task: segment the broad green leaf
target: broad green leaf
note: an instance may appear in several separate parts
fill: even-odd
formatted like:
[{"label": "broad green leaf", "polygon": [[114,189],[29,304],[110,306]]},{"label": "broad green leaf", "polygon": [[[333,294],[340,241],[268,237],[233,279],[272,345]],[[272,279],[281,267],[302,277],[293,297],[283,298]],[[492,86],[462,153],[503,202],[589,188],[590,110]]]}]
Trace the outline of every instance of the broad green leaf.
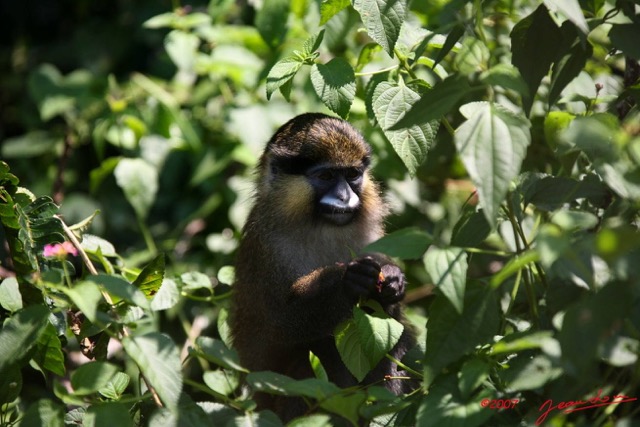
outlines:
[{"label": "broad green leaf", "polygon": [[456,223],[452,232],[451,245],[461,247],[476,247],[482,243],[489,235],[491,231],[491,227],[487,221],[486,218],[481,210],[475,210],[475,208],[471,208],[469,209],[465,209],[461,217]]},{"label": "broad green leaf", "polygon": [[362,20],[370,37],[384,48],[389,55],[393,56],[393,50],[398,39],[401,27],[404,21],[407,8],[406,0],[353,0],[353,7],[359,13]]},{"label": "broad green leaf", "polygon": [[62,350],[62,345],[56,329],[51,323],[48,323],[42,334],[38,337],[35,351],[32,357],[32,361],[40,368],[42,372],[47,371],[51,372],[59,376],[65,376],[65,362]]},{"label": "broad green leaf", "polygon": [[58,138],[54,138],[52,134],[42,131],[34,131],[15,137],[5,139],[0,149],[0,156],[5,159],[31,158],[43,155],[49,153],[54,153],[56,149],[62,141]]},{"label": "broad green leaf", "polygon": [[509,390],[533,390],[543,386],[562,375],[563,371],[559,365],[553,362],[549,356],[542,354],[532,356],[524,354],[510,360],[508,369],[499,372],[499,376]]},{"label": "broad green leaf", "polygon": [[64,406],[61,405],[49,399],[41,399],[30,405],[19,424],[20,427],[65,427],[64,420]]},{"label": "broad green leaf", "polygon": [[214,391],[222,395],[227,396],[234,392],[234,391],[239,385],[239,378],[237,372],[233,371],[218,370],[214,371],[209,371],[204,373],[203,380],[206,385]]},{"label": "broad green leaf", "polygon": [[467,37],[464,41],[461,48],[456,55],[454,63],[459,73],[466,74],[471,74],[475,72],[483,71],[488,68],[488,62],[490,58],[490,52],[485,43],[476,37]]},{"label": "broad green leaf", "polygon": [[365,377],[397,343],[403,332],[404,328],[402,324],[393,318],[383,318],[368,314],[357,307],[353,308],[353,318],[338,327],[335,336],[336,346],[344,363],[358,381],[362,381]]},{"label": "broad green leaf", "polygon": [[309,355],[309,360],[313,371],[316,378],[328,381],[328,376],[326,371],[322,364],[321,360],[312,352],[310,350]]},{"label": "broad green leaf", "polygon": [[120,160],[115,168],[114,173],[118,185],[124,192],[125,196],[138,216],[142,219],[146,218],[153,203],[158,189],[158,173],[156,169],[144,160],[137,158],[124,158]]},{"label": "broad green leaf", "polygon": [[[448,35],[434,62],[434,66],[438,65],[446,56],[456,45],[465,32],[465,27],[461,24],[456,24],[452,29]],[[420,47],[416,50],[416,54],[421,54],[426,46],[426,41],[425,39],[424,47]]]},{"label": "broad green leaf", "polygon": [[576,77],[577,77],[584,68],[587,60],[591,58],[593,54],[593,48],[590,42],[583,40],[577,39],[572,47],[561,57],[556,60],[552,68],[551,84],[549,89],[548,104],[553,105],[559,98],[563,89]]},{"label": "broad green leaf", "polygon": [[367,398],[366,394],[361,391],[352,394],[331,396],[325,400],[320,402],[320,407],[328,411],[341,416],[350,421],[352,425],[356,425],[360,419],[359,415],[359,411],[365,402]]},{"label": "broad green leaf", "polygon": [[331,421],[331,417],[326,414],[312,414],[297,418],[288,423],[286,427],[333,427],[334,424]]},{"label": "broad green leaf", "polygon": [[4,405],[12,402],[18,398],[21,392],[23,384],[22,374],[20,369],[10,369],[2,372],[0,376],[0,405]]},{"label": "broad green leaf", "polygon": [[334,332],[336,347],[344,364],[355,378],[359,381],[363,380],[372,368],[367,357],[364,353],[360,340],[358,328],[352,318],[338,325]]},{"label": "broad green leaf", "polygon": [[0,373],[6,369],[23,361],[22,360],[36,344],[40,335],[45,329],[48,323],[49,310],[43,305],[33,305],[19,311],[9,318],[2,326],[0,333]]},{"label": "broad green leaf", "polygon": [[491,348],[491,354],[515,353],[528,350],[541,348],[544,343],[553,339],[553,332],[549,330],[544,331],[529,331],[518,333],[513,333],[506,336],[496,343]]},{"label": "broad green leaf", "polygon": [[23,308],[22,296],[21,295],[17,279],[13,277],[8,277],[3,280],[0,284],[0,305],[6,310],[10,312],[15,312]]},{"label": "broad green leaf", "polygon": [[202,355],[206,359],[224,368],[244,372],[248,372],[240,364],[238,355],[236,351],[227,347],[222,341],[213,338],[201,336],[196,339],[196,348]]},{"label": "broad green leaf", "polygon": [[182,282],[182,285],[181,289],[184,291],[188,291],[200,289],[207,289],[212,290],[212,285],[211,280],[206,274],[196,271],[184,273],[179,277]]},{"label": "broad green leaf", "polygon": [[[266,87],[267,99],[269,100],[275,91],[293,79],[298,70],[302,67],[303,63],[299,58],[292,57],[288,57],[278,61],[270,70],[266,82]],[[288,96],[284,98],[288,100]]]},{"label": "broad green leaf", "polygon": [[345,119],[348,116],[350,108],[355,96],[356,87],[354,71],[345,59],[339,57],[331,59],[327,64],[316,64],[312,67],[311,76],[312,84],[316,93],[327,107]]},{"label": "broad green leaf", "polygon": [[315,58],[316,52],[319,48],[324,38],[325,31],[323,28],[322,30],[314,34],[305,40],[303,44],[303,56],[307,59]]},{"label": "broad green leaf", "polygon": [[544,0],[544,3],[550,11],[562,14],[565,17],[575,25],[585,35],[590,32],[587,22],[583,14],[581,6],[578,0]]},{"label": "broad green leaf", "polygon": [[126,373],[122,372],[117,372],[105,385],[98,390],[100,394],[108,399],[113,400],[119,400],[129,384],[131,378]]},{"label": "broad green leaf", "polygon": [[137,365],[146,379],[155,390],[165,406],[174,413],[177,409],[182,387],[182,377],[179,353],[175,343],[167,336],[156,332],[152,332],[141,336],[135,336],[125,337],[122,341],[125,351]]},{"label": "broad green leaf", "polygon": [[528,146],[531,140],[529,128],[529,122],[524,116],[516,114],[497,104],[483,102],[465,105],[461,109],[462,113],[468,118],[456,131],[454,139],[458,152],[465,167],[477,189],[481,206],[489,224],[495,227],[500,205],[506,197],[511,181],[517,177]]},{"label": "broad green leaf", "polygon": [[133,427],[134,424],[130,415],[129,414],[129,407],[121,403],[113,402],[103,402],[105,403],[93,404],[88,408],[83,418],[82,427],[112,427],[116,426],[121,427]]},{"label": "broad green leaf", "polygon": [[217,279],[222,283],[224,283],[230,285],[234,283],[235,281],[235,267],[233,266],[228,265],[220,268],[217,275]]},{"label": "broad green leaf", "polygon": [[498,312],[498,305],[494,291],[483,284],[477,284],[472,282],[467,284],[462,314],[458,313],[454,306],[445,298],[436,298],[430,307],[430,314],[427,326],[427,347],[424,367],[425,385],[430,385],[440,373],[442,369],[474,349],[479,344],[487,342],[497,333],[500,323],[500,318]]},{"label": "broad green leaf", "polygon": [[609,33],[609,37],[614,46],[623,51],[625,55],[627,55],[637,60],[640,60],[640,44],[637,43],[637,38],[640,33],[640,23],[636,20],[635,22],[622,24],[613,24]]},{"label": "broad green leaf", "polygon": [[68,289],[64,289],[64,292],[91,322],[95,324],[99,324],[106,321],[104,313],[99,312],[99,304],[103,302],[103,297],[99,287],[97,284],[91,281],[83,281],[78,283],[72,288]]},{"label": "broad green leaf", "polygon": [[319,25],[323,25],[327,23],[332,17],[344,9],[351,5],[351,0],[322,0],[320,7],[320,14],[321,16]]},{"label": "broad green leaf", "polygon": [[471,398],[464,398],[459,391],[455,375],[450,374],[443,381],[439,381],[430,388],[428,394],[422,398],[418,411],[415,425],[422,427],[477,427],[490,424],[486,422],[496,413],[488,408],[483,407],[480,403],[483,399],[494,397],[490,391],[484,389]]},{"label": "broad green leaf", "polygon": [[489,375],[491,369],[491,365],[487,361],[477,357],[474,357],[463,364],[461,369],[458,374],[458,384],[461,394],[464,399],[468,399],[472,394],[485,380]]},{"label": "broad green leaf", "polygon": [[464,298],[466,283],[466,276],[468,264],[466,252],[459,248],[441,248],[431,245],[424,256],[424,264],[435,285],[453,305],[459,314],[462,314],[464,306]]},{"label": "broad green leaf", "polygon": [[414,103],[405,115],[395,124],[388,129],[396,130],[416,125],[421,125],[436,120],[440,120],[443,116],[451,111],[463,98],[469,94],[472,88],[466,76],[459,74],[454,74],[441,82],[436,84],[424,94],[421,97],[418,101]]},{"label": "broad green leaf", "polygon": [[75,395],[81,396],[95,393],[109,383],[119,370],[117,366],[108,363],[96,361],[97,362],[90,362],[82,365],[71,374],[71,384]]},{"label": "broad green leaf", "polygon": [[247,375],[246,381],[254,390],[276,395],[303,396],[319,400],[323,400],[332,395],[338,394],[342,391],[333,383],[315,378],[309,378],[301,380],[293,379],[284,375],[269,371],[263,372],[252,372]]},{"label": "broad green leaf", "polygon": [[530,15],[518,22],[514,27],[511,33],[512,62],[519,70],[528,87],[528,96],[523,97],[523,101],[525,113],[529,114],[536,93],[541,81],[548,73],[551,65],[558,55],[559,41],[562,37],[561,31],[550,16],[548,11],[543,3]]},{"label": "broad green leaf", "polygon": [[191,71],[194,69],[196,53],[197,53],[200,42],[199,38],[194,34],[179,30],[173,30],[165,37],[165,48],[169,56],[173,62],[180,70]]},{"label": "broad green leaf", "polygon": [[418,259],[422,257],[433,240],[432,236],[416,227],[409,227],[389,233],[378,240],[366,246],[361,253],[376,252],[384,253],[390,256],[402,259]]},{"label": "broad green leaf", "polygon": [[173,279],[165,278],[162,282],[161,286],[157,293],[153,297],[151,304],[151,310],[158,311],[166,310],[176,305],[180,298],[180,292],[176,283]]},{"label": "broad green leaf", "polygon": [[481,74],[480,80],[487,85],[498,86],[514,91],[524,98],[528,98],[529,94],[528,87],[517,68],[510,64],[497,64]]},{"label": "broad green leaf", "polygon": [[281,45],[285,37],[288,30],[286,19],[289,14],[290,4],[290,0],[267,0],[262,3],[262,7],[255,16],[255,24],[261,36],[267,45],[274,49]]},{"label": "broad green leaf", "polygon": [[407,168],[411,176],[415,176],[418,167],[426,160],[427,154],[435,139],[438,128],[438,122],[421,123],[397,130],[389,129],[402,118],[420,98],[418,94],[403,84],[397,84],[389,82],[382,82],[376,86],[373,95],[373,111],[384,133]]},{"label": "broad green leaf", "polygon": [[149,298],[156,294],[160,288],[163,282],[165,271],[165,265],[164,254],[160,254],[155,259],[145,266],[133,283],[133,285],[137,287]]},{"label": "broad green leaf", "polygon": [[86,281],[90,281],[102,287],[112,296],[118,299],[113,301],[116,303],[120,300],[124,300],[129,303],[133,304],[145,309],[149,309],[149,303],[143,292],[121,277],[105,275],[101,274],[96,276],[88,276]]},{"label": "broad green leaf", "polygon": [[385,354],[389,353],[398,342],[401,337],[404,330],[403,324],[391,317],[379,317],[375,314],[371,315],[354,306],[353,315],[353,319],[358,331],[360,341],[364,352],[372,369],[378,364]]}]

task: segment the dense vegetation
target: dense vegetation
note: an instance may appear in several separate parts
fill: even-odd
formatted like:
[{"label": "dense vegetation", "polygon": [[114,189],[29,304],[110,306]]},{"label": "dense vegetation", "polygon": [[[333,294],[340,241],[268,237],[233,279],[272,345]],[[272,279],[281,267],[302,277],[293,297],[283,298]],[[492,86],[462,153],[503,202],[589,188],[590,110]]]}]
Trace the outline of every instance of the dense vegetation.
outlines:
[{"label": "dense vegetation", "polygon": [[[268,0],[248,3],[222,0],[164,9],[155,1],[117,2],[109,6],[69,0],[30,9],[26,3],[4,4],[0,110],[0,231],[3,243],[0,253],[0,426],[283,425],[274,414],[254,408],[252,391],[301,396],[309,403],[309,415],[290,426],[357,425],[359,418],[377,426],[631,425],[639,419],[640,349],[640,108],[640,2],[636,0],[438,0]],[[341,390],[324,379],[321,364],[310,354],[318,378],[296,381],[268,372],[245,372],[230,343],[226,318],[233,279],[233,255],[250,202],[253,165],[272,132],[290,117],[306,111],[329,111],[352,122],[375,148],[374,176],[383,184],[392,209],[387,236],[370,247],[400,261],[410,282],[406,310],[420,334],[420,344],[402,362],[423,385],[411,395],[395,397],[379,386]],[[335,333],[345,363],[359,379],[395,344],[401,325],[356,309],[353,318]]]}]

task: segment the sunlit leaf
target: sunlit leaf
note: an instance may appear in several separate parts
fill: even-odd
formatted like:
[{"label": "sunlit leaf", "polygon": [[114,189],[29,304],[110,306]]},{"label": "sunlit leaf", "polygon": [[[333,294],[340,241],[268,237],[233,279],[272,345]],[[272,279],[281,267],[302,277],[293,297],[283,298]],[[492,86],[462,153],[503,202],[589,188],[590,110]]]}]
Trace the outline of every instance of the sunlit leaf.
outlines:
[{"label": "sunlit leaf", "polygon": [[316,93],[327,107],[338,114],[344,119],[348,116],[350,108],[355,96],[356,87],[355,80],[355,75],[353,70],[347,61],[342,58],[337,57],[332,59],[326,64],[316,64],[312,67],[311,80]]},{"label": "sunlit leaf", "polygon": [[158,173],[156,169],[144,160],[137,158],[124,158],[120,160],[115,168],[114,173],[118,186],[123,190],[126,197],[129,202],[138,216],[142,219],[146,218],[153,203],[158,189]]},{"label": "sunlit leaf", "polygon": [[463,310],[467,268],[468,266],[466,253],[462,249],[453,247],[447,248],[441,248],[431,245],[424,256],[424,263],[427,271],[433,280],[435,285],[451,303],[456,308],[457,312],[461,314]]},{"label": "sunlit leaf", "polygon": [[351,2],[350,0],[323,0],[320,5],[320,13],[321,17],[319,25],[323,25],[327,23],[331,18],[342,10],[350,6]]},{"label": "sunlit leaf", "polygon": [[397,40],[399,36],[401,27],[404,21],[407,8],[406,0],[353,0],[353,7],[360,15],[370,37],[384,48],[386,52],[392,55]]},{"label": "sunlit leaf", "polygon": [[520,172],[520,167],[531,139],[529,128],[529,121],[521,115],[516,114],[497,104],[484,102],[465,105],[461,110],[468,119],[455,131],[454,140],[462,161],[477,189],[481,205],[488,222],[495,228],[499,207],[505,198],[511,182]]},{"label": "sunlit leaf", "polygon": [[135,336],[125,337],[122,341],[125,351],[135,362],[146,379],[158,394],[163,404],[171,411],[176,411],[182,388],[182,378],[180,358],[176,344],[167,336],[156,332],[152,332],[141,336]]}]

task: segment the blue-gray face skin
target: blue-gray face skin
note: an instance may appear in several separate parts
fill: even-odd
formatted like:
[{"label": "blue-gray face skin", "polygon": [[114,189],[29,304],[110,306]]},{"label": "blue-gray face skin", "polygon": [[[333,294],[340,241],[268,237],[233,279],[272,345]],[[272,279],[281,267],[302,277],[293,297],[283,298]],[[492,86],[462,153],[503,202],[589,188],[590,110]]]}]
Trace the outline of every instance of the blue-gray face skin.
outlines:
[{"label": "blue-gray face skin", "polygon": [[310,168],[305,175],[315,192],[316,198],[316,212],[323,219],[335,225],[339,226],[348,224],[357,214],[361,205],[360,197],[362,188],[364,169],[353,167],[346,167],[340,168],[320,165]]}]

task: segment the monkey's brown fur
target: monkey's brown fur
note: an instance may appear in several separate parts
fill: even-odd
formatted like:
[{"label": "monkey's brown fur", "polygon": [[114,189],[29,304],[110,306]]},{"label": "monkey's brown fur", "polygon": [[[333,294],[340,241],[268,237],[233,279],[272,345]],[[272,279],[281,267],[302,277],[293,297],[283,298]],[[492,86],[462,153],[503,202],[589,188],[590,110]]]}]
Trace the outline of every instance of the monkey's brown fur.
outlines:
[{"label": "monkey's brown fur", "polygon": [[[355,301],[348,291],[346,271],[354,264],[352,253],[359,254],[363,247],[383,236],[383,221],[387,209],[367,169],[370,149],[360,134],[345,121],[318,114],[306,114],[295,118],[280,128],[269,142],[260,160],[258,182],[254,206],[245,225],[237,259],[231,324],[234,343],[244,366],[253,371],[270,370],[297,378],[314,377],[309,362],[309,350],[318,356],[331,381],[342,387],[358,384],[341,361],[334,344],[333,331],[338,324],[350,316]],[[314,190],[303,174],[282,172],[306,168],[319,163],[340,167],[356,167],[364,170],[360,195],[361,205],[355,217],[347,225],[339,226],[314,218]],[[257,399],[260,407],[273,410],[286,420],[304,414],[305,406],[301,401],[258,394]],[[385,358],[365,379],[364,383],[383,382],[384,375],[399,375],[398,368]],[[398,268],[382,255],[370,254],[386,273],[402,276]],[[398,360],[414,342],[408,331],[393,351]],[[406,390],[405,384],[397,379],[385,383],[393,392],[400,393]],[[387,312],[397,318],[401,317],[400,306],[394,301],[384,305]]]}]

